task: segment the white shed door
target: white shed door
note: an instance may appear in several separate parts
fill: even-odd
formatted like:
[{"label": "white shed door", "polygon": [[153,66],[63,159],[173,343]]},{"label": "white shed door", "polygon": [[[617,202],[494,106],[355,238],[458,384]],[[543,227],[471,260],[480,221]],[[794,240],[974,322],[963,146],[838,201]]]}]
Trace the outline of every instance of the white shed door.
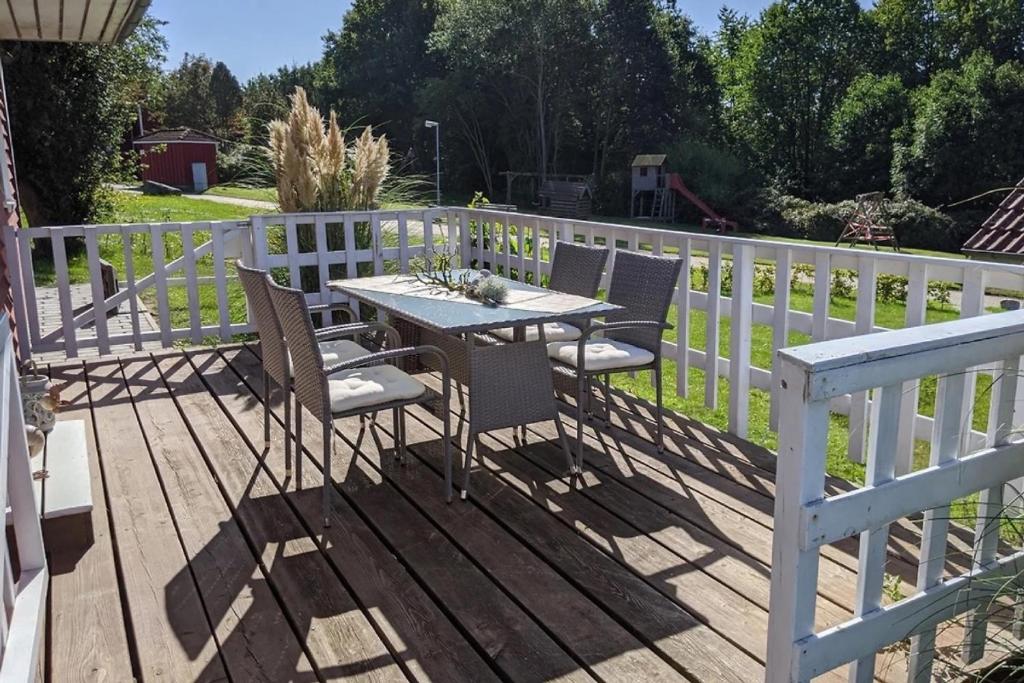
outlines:
[{"label": "white shed door", "polygon": [[195,191],[200,192],[208,189],[207,169],[205,162],[196,162],[192,164],[192,170],[193,184]]}]

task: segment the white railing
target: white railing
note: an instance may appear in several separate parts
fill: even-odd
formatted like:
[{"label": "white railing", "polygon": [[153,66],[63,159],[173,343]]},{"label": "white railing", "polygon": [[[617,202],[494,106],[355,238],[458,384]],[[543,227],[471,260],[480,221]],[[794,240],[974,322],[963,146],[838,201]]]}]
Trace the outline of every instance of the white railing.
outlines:
[{"label": "white railing", "polygon": [[[207,336],[226,338],[250,328],[244,324],[232,324],[230,319],[227,262],[250,253],[248,224],[235,221],[71,226],[17,229],[5,225],[5,245],[17,245],[19,259],[12,259],[13,281],[23,283],[14,298],[21,346],[35,353],[62,351],[69,357],[77,357],[81,348],[95,347],[100,355],[109,355],[112,346],[128,344],[141,351],[145,342],[160,342],[164,347],[184,338],[198,344]],[[119,292],[105,296],[100,260],[100,244],[105,241],[113,245],[124,259]],[[66,240],[71,237],[84,239],[85,260],[78,263],[78,272],[88,278],[87,304],[76,307]],[[38,286],[32,258],[32,243],[47,243],[53,258],[53,283],[51,287]],[[200,317],[200,295],[207,288],[217,299],[218,320],[213,324],[204,324]],[[180,288],[186,296],[182,306],[187,309],[187,325],[175,325],[171,313],[171,292]],[[126,305],[129,309],[130,330],[110,333],[107,314]],[[139,274],[135,244],[144,244],[143,252],[149,257],[144,274]],[[156,309],[150,313],[140,309],[140,296],[152,291]],[[47,326],[45,305],[55,304],[60,312],[55,325]],[[209,261],[211,274],[199,275],[199,264]],[[57,302],[41,298],[51,293]]]},{"label": "white railing", "polygon": [[42,535],[33,486],[10,322],[6,315],[0,315],[0,498],[0,509],[8,510],[8,519],[13,528],[13,548],[8,534],[0,543],[0,661],[0,682],[25,683],[36,680],[44,625],[48,577]]},{"label": "white railing", "polygon": [[[984,654],[988,611],[1000,594],[1015,600],[1024,561],[1024,551],[999,553],[1000,518],[1020,490],[1003,485],[1024,475],[1024,442],[1017,440],[1022,414],[1018,390],[1021,356],[1024,352],[1024,312],[1018,311],[787,349],[779,352],[780,425],[767,665],[769,681],[804,681],[846,663],[852,663],[851,680],[870,681],[874,677],[876,651],[910,637],[909,680],[929,681],[935,654],[936,625],[966,612],[963,658],[972,663]],[[825,462],[829,401],[840,394],[873,392],[866,483],[856,490],[825,498]],[[854,618],[821,631],[814,630],[821,546],[857,535],[861,542]],[[896,449],[901,403],[906,383],[931,376],[939,376],[929,465],[924,469],[897,477]],[[882,605],[889,524],[924,511],[916,592],[891,604]],[[972,570],[948,577],[946,562],[951,503],[979,491]],[[963,448],[964,398],[976,366],[994,365],[986,444],[978,448]]]},{"label": "white railing", "polygon": [[[985,288],[1024,291],[1024,266],[909,255],[673,231],[661,229],[477,210],[459,210],[456,217],[460,220],[461,248],[473,258],[514,268],[519,273],[548,273],[549,240],[554,237],[607,245],[612,250],[608,275],[617,249],[643,250],[657,254],[674,253],[707,269],[707,286],[698,292],[686,267],[682,271],[677,292],[677,341],[664,343],[665,357],[676,362],[676,387],[681,397],[687,395],[690,368],[704,369],[704,405],[715,409],[719,401],[717,376],[729,378],[728,431],[743,437],[748,433],[749,387],[771,392],[771,427],[778,429],[778,390],[772,367],[757,367],[751,360],[751,325],[771,326],[771,353],[788,345],[791,330],[803,333],[818,341],[863,334],[883,329],[876,325],[876,288],[880,277],[888,275],[907,278],[906,327],[924,325],[930,283],[949,283],[960,300],[960,316],[965,318],[985,313]],[[933,420],[917,414],[918,384],[910,381],[901,398],[897,469],[900,473],[911,471],[914,439],[929,439]],[[869,402],[862,391],[852,396],[837,396],[830,406],[833,411],[850,416],[849,458],[862,463]],[[856,291],[856,315],[853,321],[829,317],[831,275],[841,269],[852,272]],[[813,269],[813,309],[810,313],[791,309],[791,279],[800,275],[795,268]],[[705,312],[704,345],[700,348],[691,347],[690,311]],[[772,304],[754,303],[755,277],[771,279]],[[740,321],[729,328],[728,357],[719,354],[721,320]],[[731,296],[720,294],[723,279],[731,279]],[[491,238],[483,242],[478,237],[482,227]],[[973,377],[964,391],[973,396]],[[984,437],[975,433],[975,443]]]},{"label": "white railing", "polygon": [[[748,435],[750,387],[771,393],[770,427],[778,429],[779,395],[777,369],[753,359],[751,339],[756,325],[770,326],[770,353],[786,346],[792,332],[802,333],[815,342],[877,331],[875,290],[889,275],[906,278],[905,326],[924,324],[930,287],[939,281],[953,286],[961,318],[986,313],[985,288],[1024,291],[1024,266],[759,240],[466,208],[253,216],[248,222],[230,222],[60,227],[8,231],[6,240],[17,242],[22,272],[13,273],[24,294],[17,315],[23,346],[35,352],[61,351],[74,358],[82,348],[95,347],[102,356],[118,343],[138,349],[146,342],[167,346],[184,339],[198,344],[208,337],[225,339],[251,328],[230,306],[242,296],[229,262],[238,256],[273,271],[278,280],[306,288],[310,304],[337,299],[324,285],[330,279],[405,270],[427,243],[444,242],[461,253],[464,265],[482,262],[515,277],[537,279],[548,273],[552,240],[565,238],[607,245],[612,251],[605,281],[607,286],[616,252],[625,249],[673,255],[686,259],[705,282],[692,281],[690,267],[682,270],[676,293],[676,340],[664,343],[665,358],[675,361],[676,391],[686,397],[692,369],[704,370],[703,402],[713,409],[720,403],[718,376],[728,378],[728,430],[741,437]],[[911,471],[914,441],[930,439],[934,420],[918,413],[918,382],[910,381],[900,401],[897,473]],[[31,240],[51,240],[54,259],[54,285],[61,313],[54,322],[41,319],[30,250]],[[834,397],[830,409],[849,416],[849,458],[863,462],[869,402],[864,392]],[[64,239],[83,236],[90,295],[83,310],[75,311]],[[840,269],[851,272],[857,311],[852,321],[829,316],[831,279]],[[123,253],[122,292],[105,299],[98,264],[103,239]],[[97,311],[119,307],[128,317],[131,329],[113,334]],[[792,283],[813,287],[812,310],[794,310]],[[133,246],[140,239],[148,246],[153,266],[145,272],[132,262]],[[704,342],[697,348],[690,314],[702,310]],[[965,386],[964,414],[971,410],[975,381],[972,375]],[[726,354],[719,352],[725,320],[731,320]],[[152,311],[139,310],[142,295]],[[981,443],[984,435],[975,431],[972,443]]]}]

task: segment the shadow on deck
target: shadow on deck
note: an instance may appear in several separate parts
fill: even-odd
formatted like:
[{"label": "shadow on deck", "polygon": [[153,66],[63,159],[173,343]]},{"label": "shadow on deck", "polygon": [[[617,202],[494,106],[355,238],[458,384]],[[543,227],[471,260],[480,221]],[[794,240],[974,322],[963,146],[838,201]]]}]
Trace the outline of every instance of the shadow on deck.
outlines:
[{"label": "shadow on deck", "polygon": [[[553,679],[763,681],[771,556],[774,455],[676,414],[668,416],[668,452],[658,455],[651,442],[651,406],[615,393],[612,425],[586,430],[588,467],[581,481],[568,482],[553,423],[531,426],[526,445],[517,445],[510,429],[485,435],[470,502],[443,503],[439,420],[426,409],[412,408],[408,421],[410,452],[406,465],[395,461],[389,413],[371,430],[362,430],[357,419],[337,422],[334,479],[337,490],[332,527],[319,526],[321,429],[310,416],[304,422],[305,458],[300,480],[285,478],[280,396],[274,397],[271,451],[263,451],[262,375],[256,349],[236,347],[51,366],[70,403],[60,417],[90,423],[94,508],[91,537],[57,527],[47,529],[52,571],[46,659],[48,679],[304,681],[341,679],[532,680]],[[856,540],[823,549],[818,624],[823,627],[848,619],[856,585]],[[902,578],[908,594],[916,578],[917,528],[910,523],[894,527],[889,572]],[[879,678],[905,677],[901,651],[879,658]]]}]

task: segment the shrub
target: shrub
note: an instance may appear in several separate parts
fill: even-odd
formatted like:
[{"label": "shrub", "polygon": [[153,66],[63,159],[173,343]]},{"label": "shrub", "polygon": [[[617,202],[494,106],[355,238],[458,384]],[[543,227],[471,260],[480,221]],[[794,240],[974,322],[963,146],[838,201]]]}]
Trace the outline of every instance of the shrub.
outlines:
[{"label": "shrub", "polygon": [[856,273],[848,269],[834,269],[831,276],[830,291],[830,296],[832,299],[839,298],[853,298],[856,291]]},{"label": "shrub", "polygon": [[[880,221],[893,229],[901,245],[955,252],[959,250],[962,242],[962,233],[949,216],[912,199],[896,199],[885,202]],[[787,195],[781,195],[770,199],[771,208],[794,234],[803,238],[821,241],[834,241],[838,239],[848,219],[857,207],[853,199],[831,204],[818,203]]]},{"label": "shrub", "polygon": [[905,277],[889,274],[881,274],[877,276],[876,289],[876,301],[883,303],[902,303],[906,302],[908,289],[908,281]]}]

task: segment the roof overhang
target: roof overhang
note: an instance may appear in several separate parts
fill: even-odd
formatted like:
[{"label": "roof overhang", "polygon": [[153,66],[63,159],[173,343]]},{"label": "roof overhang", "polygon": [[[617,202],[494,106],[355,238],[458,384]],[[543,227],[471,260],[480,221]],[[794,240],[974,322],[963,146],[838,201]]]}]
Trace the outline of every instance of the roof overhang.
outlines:
[{"label": "roof overhang", "polygon": [[0,40],[22,40],[68,42],[114,43],[122,41],[132,32],[141,20],[149,6],[151,0],[6,0],[0,7]]}]

